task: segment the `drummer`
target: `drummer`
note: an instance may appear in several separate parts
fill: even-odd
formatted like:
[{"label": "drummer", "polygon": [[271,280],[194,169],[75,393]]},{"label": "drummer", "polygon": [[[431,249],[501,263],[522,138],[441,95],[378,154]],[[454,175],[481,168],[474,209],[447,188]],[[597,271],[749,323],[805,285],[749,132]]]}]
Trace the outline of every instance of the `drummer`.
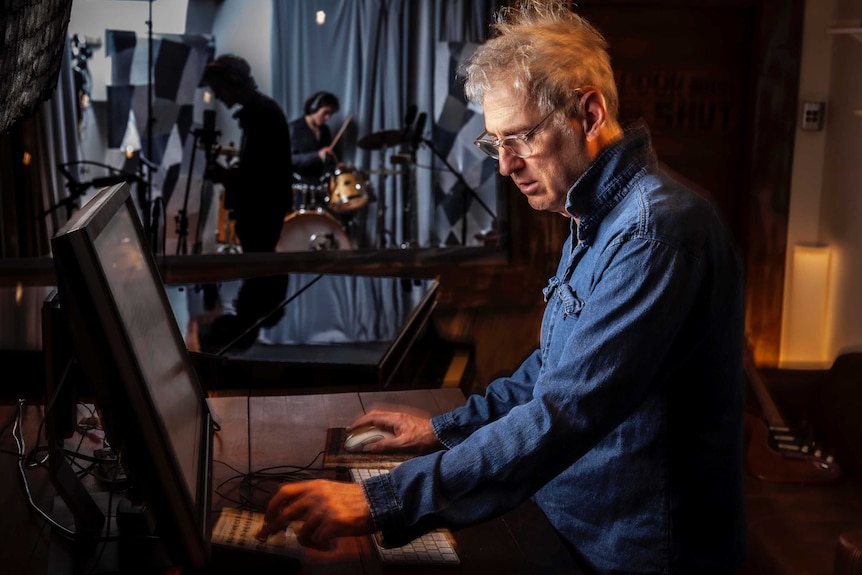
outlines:
[{"label": "drummer", "polygon": [[330,92],[318,91],[310,96],[304,103],[304,115],[290,122],[291,144],[294,174],[299,181],[312,187],[324,185],[324,177],[343,166],[333,149],[331,128],[326,123],[340,108],[339,98]]}]

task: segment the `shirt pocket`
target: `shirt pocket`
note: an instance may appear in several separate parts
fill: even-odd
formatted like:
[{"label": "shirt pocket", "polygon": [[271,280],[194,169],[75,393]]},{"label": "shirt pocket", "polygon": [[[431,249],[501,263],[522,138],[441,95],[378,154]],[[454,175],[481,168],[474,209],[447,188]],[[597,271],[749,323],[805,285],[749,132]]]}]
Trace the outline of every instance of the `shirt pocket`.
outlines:
[{"label": "shirt pocket", "polygon": [[554,276],[549,279],[549,283],[543,290],[544,301],[547,303],[553,298],[555,294],[560,298],[560,303],[559,310],[561,311],[563,320],[570,316],[575,316],[579,315],[584,306],[584,300],[579,297],[575,289],[569,283]]}]

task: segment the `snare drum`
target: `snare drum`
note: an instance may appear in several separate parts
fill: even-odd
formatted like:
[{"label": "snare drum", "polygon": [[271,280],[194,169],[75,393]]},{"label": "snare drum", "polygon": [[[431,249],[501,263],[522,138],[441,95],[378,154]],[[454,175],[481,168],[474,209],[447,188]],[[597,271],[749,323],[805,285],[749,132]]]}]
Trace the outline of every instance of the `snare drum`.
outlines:
[{"label": "snare drum", "polygon": [[276,252],[290,252],[336,250],[353,250],[352,244],[344,229],[333,216],[321,209],[313,210],[299,210],[290,214],[285,218],[280,238],[276,247]]},{"label": "snare drum", "polygon": [[368,185],[362,172],[351,168],[345,168],[334,171],[329,183],[329,209],[336,213],[341,213],[355,210],[367,205],[369,198],[366,189]]}]

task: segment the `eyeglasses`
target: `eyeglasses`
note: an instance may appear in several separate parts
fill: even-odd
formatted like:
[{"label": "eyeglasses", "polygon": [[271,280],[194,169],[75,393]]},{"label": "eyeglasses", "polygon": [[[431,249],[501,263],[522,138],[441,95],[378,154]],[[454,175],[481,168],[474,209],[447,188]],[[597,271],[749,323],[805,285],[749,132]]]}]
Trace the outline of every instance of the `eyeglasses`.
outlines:
[{"label": "eyeglasses", "polygon": [[549,114],[545,116],[542,120],[526,133],[509,135],[499,139],[483,139],[488,134],[485,130],[473,143],[484,153],[495,160],[499,159],[499,148],[504,148],[511,154],[520,158],[525,159],[531,156],[533,151],[528,141],[545,122],[549,118],[553,115],[556,110],[552,110]]}]

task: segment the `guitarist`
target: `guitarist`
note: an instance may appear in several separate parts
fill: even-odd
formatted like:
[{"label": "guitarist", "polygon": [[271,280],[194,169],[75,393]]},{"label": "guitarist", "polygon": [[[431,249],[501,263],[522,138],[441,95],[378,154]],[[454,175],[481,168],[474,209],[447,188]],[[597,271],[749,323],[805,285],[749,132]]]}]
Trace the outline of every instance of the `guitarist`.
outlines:
[{"label": "guitarist", "polygon": [[235,222],[235,230],[243,252],[274,252],[280,236],[284,220],[292,208],[291,185],[292,164],[288,123],[280,106],[272,99],[259,91],[247,61],[235,55],[222,55],[206,66],[201,84],[210,87],[215,97],[228,107],[241,106],[233,115],[242,131],[238,162],[230,169],[214,162],[208,166],[207,178],[225,186],[225,204]]}]

